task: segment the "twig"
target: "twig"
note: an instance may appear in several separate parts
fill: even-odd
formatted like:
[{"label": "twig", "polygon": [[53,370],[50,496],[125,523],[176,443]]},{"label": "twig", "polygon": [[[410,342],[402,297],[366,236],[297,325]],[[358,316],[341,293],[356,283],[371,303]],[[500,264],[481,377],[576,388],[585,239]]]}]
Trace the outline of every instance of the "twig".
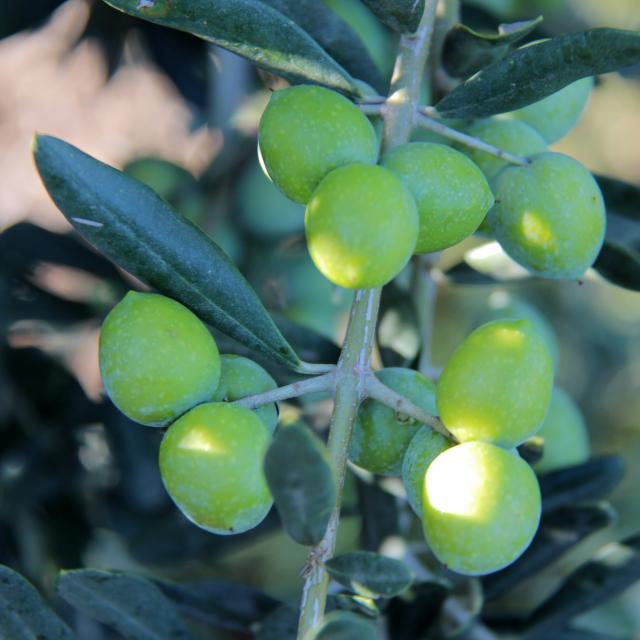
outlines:
[{"label": "twig", "polygon": [[330,390],[334,388],[335,380],[335,372],[331,372],[311,378],[302,380],[276,389],[243,398],[234,402],[234,404],[251,409],[254,409],[266,404],[300,396],[305,394]]}]

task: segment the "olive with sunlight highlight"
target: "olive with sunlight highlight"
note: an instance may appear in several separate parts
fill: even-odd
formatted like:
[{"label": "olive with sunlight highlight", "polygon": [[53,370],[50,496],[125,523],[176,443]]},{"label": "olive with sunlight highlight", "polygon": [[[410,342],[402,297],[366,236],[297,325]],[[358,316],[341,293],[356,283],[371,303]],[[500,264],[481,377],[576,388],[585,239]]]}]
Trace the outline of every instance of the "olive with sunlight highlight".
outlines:
[{"label": "olive with sunlight highlight", "polygon": [[132,420],[150,426],[163,426],[197,404],[209,400],[217,388],[220,376],[220,359],[217,345],[208,330],[195,314],[181,304],[165,296],[131,291],[108,314],[101,329],[99,351],[100,369],[106,392],[117,407]]},{"label": "olive with sunlight highlight", "polygon": [[456,350],[445,366],[437,386],[437,405],[439,414],[444,424],[457,440],[462,442],[480,440],[494,443],[507,448],[516,446],[534,434],[541,426],[550,403],[553,386],[553,363],[543,338],[529,320],[497,320],[483,325],[470,334]]},{"label": "olive with sunlight highlight", "polygon": [[469,442],[452,447],[440,454],[431,464],[426,473],[423,490],[423,530],[429,546],[438,559],[454,572],[467,575],[483,575],[497,571],[511,564],[526,550],[537,530],[541,512],[541,498],[539,486],[535,475],[529,465],[516,454],[485,442]]},{"label": "olive with sunlight highlight", "polygon": [[[385,475],[400,475],[403,457],[413,437],[421,427],[421,423],[406,415],[402,414],[372,398],[364,399],[359,409],[354,427],[349,457],[351,461],[370,472]],[[433,415],[436,413],[435,384],[419,372],[405,368],[386,368],[374,374],[382,383],[408,399],[426,412]]]},{"label": "olive with sunlight highlight", "polygon": [[201,528],[216,534],[238,534],[257,526],[265,517],[271,508],[272,500],[263,471],[263,460],[271,439],[271,434],[263,422],[249,409],[226,403],[206,403],[191,410],[170,426],[161,443],[159,461],[161,476],[167,492],[186,517]]},{"label": "olive with sunlight highlight", "polygon": [[476,164],[460,152],[441,144],[421,142],[412,142],[395,148],[384,156],[383,165],[398,177],[412,193],[417,205],[420,225],[415,252],[422,253],[439,251],[458,243],[474,233],[484,219],[493,202],[493,196],[486,179]]},{"label": "olive with sunlight highlight", "polygon": [[497,240],[509,256],[536,275],[552,279],[579,279],[594,262],[603,244],[606,222],[604,202],[598,185],[591,174],[575,159],[558,153],[546,152],[533,157],[531,164],[527,167],[513,166],[505,167],[493,181],[496,204],[489,213],[488,222]]},{"label": "olive with sunlight highlight", "polygon": [[290,199],[303,204],[307,203],[313,191],[324,177],[335,168],[354,163],[375,164],[378,158],[379,144],[373,126],[354,104],[338,93],[322,87],[307,85],[301,85],[274,92],[259,124],[259,150],[264,169],[272,180]]},{"label": "olive with sunlight highlight", "polygon": [[383,286],[398,274],[407,263],[414,251],[418,232],[418,213],[411,193],[392,173],[383,167],[355,164],[334,170],[321,182],[308,203],[305,216],[305,228],[309,252],[315,265],[326,278],[338,286],[355,289]]}]

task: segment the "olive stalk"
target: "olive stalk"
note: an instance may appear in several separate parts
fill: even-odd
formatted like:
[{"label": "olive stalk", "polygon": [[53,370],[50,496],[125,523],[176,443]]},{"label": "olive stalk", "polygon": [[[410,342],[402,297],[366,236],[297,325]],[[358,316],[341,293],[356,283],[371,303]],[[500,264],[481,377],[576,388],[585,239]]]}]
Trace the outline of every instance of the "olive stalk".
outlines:
[{"label": "olive stalk", "polygon": [[[328,447],[335,464],[337,475],[337,502],[322,541],[312,549],[302,573],[305,579],[302,596],[298,634],[300,640],[319,624],[324,614],[329,578],[324,565],[334,554],[339,519],[341,498],[352,431],[358,407],[366,393],[367,379],[371,372],[371,352],[374,342],[381,288],[367,290],[358,290],[354,299],[349,324],[336,371],[334,407],[331,420]],[[381,111],[384,122],[382,146],[383,152],[409,141],[415,120],[421,81],[434,30],[437,0],[427,0],[420,24],[415,34],[402,35],[392,77],[390,92]]]}]

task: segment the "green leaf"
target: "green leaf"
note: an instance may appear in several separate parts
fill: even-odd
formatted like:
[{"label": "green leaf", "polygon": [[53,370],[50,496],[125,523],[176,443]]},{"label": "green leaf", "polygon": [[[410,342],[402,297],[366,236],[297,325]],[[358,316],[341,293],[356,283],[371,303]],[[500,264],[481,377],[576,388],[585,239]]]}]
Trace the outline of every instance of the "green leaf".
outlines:
[{"label": "green leaf", "polygon": [[260,67],[294,81],[312,82],[328,86],[344,92],[357,95],[359,91],[357,85],[347,72],[321,48],[319,44],[289,18],[259,0],[103,0],[109,5],[125,13],[171,28],[186,31],[246,58]]},{"label": "green leaf", "polygon": [[436,106],[438,112],[444,117],[467,118],[480,118],[517,109],[537,101],[557,91],[580,78],[615,71],[640,62],[640,32],[603,28],[597,28],[585,32],[573,33],[529,45],[513,52],[503,59],[485,68],[442,99]]},{"label": "green leaf", "polygon": [[418,27],[424,11],[425,4],[424,0],[363,0],[364,4],[386,25],[390,28],[400,33],[412,33],[416,31]]},{"label": "green leaf", "polygon": [[373,87],[380,93],[386,92],[383,79],[365,46],[353,29],[323,2],[316,0],[261,0],[266,4],[291,19],[318,42],[326,52],[354,77],[364,81]]},{"label": "green leaf", "polygon": [[380,615],[380,611],[377,604],[373,599],[357,595],[346,593],[339,593],[327,596],[327,611],[337,610],[346,611],[358,614],[371,619],[377,619]]},{"label": "green leaf", "polygon": [[640,579],[640,555],[634,545],[612,543],[601,549],[598,558],[583,565],[571,574],[557,592],[541,605],[533,614],[522,637],[528,640],[541,640],[554,637],[554,631],[563,627],[573,618],[599,605],[621,593]]},{"label": "green leaf", "polygon": [[506,568],[483,579],[483,592],[487,600],[499,598],[558,559],[587,536],[611,524],[615,518],[615,514],[611,508],[605,505],[570,505],[545,515],[531,545],[518,560]]},{"label": "green leaf", "polygon": [[370,622],[358,615],[350,612],[341,612],[335,611],[326,616],[317,630],[312,630],[310,634],[305,635],[305,640],[375,640],[379,637],[374,626]]},{"label": "green leaf", "polygon": [[542,474],[539,479],[542,498],[542,505],[543,513],[549,513],[561,507],[582,502],[592,502],[608,494],[617,486],[624,476],[625,468],[622,458],[616,455],[609,455],[591,459],[583,464]]},{"label": "green leaf", "polygon": [[148,187],[58,139],[39,135],[35,152],[35,160],[42,179],[53,200],[78,232],[103,254],[140,279],[191,308],[202,319],[243,344],[290,368],[298,368],[300,359],[282,336],[253,290],[234,265],[216,244],[196,227],[175,212]]},{"label": "green leaf", "polygon": [[594,176],[602,192],[606,206],[607,212],[619,215],[634,221],[640,221],[640,186],[605,176],[595,175]]},{"label": "green leaf", "polygon": [[56,587],[58,594],[73,606],[87,615],[112,628],[126,638],[134,640],[186,640],[191,637],[171,603],[153,583],[143,577],[122,573],[88,569],[61,572]]},{"label": "green leaf", "polygon": [[74,636],[71,631],[55,613],[46,604],[36,589],[19,574],[8,567],[0,565],[0,636],[5,640],[73,640]]},{"label": "green leaf", "polygon": [[535,29],[544,19],[540,16],[531,20],[509,24],[500,24],[497,33],[480,33],[462,24],[455,24],[447,35],[445,40],[443,54],[443,66],[450,75],[457,78],[467,78],[483,68],[503,58],[511,49],[514,44]]},{"label": "green leaf", "polygon": [[313,545],[319,543],[323,537],[336,502],[336,482],[334,466],[327,450],[323,443],[304,426],[298,424],[288,427],[280,428],[266,454],[264,464],[265,476],[284,527],[288,534],[297,542],[304,545]]},{"label": "green leaf", "polygon": [[331,558],[326,564],[327,570],[336,581],[360,595],[367,597],[391,597],[400,593],[409,587],[414,579],[406,564],[398,560],[367,551],[356,551]]},{"label": "green leaf", "polygon": [[633,290],[640,291],[640,252],[613,241],[606,240],[600,253],[593,266],[596,271],[606,279],[612,283],[624,288]]}]

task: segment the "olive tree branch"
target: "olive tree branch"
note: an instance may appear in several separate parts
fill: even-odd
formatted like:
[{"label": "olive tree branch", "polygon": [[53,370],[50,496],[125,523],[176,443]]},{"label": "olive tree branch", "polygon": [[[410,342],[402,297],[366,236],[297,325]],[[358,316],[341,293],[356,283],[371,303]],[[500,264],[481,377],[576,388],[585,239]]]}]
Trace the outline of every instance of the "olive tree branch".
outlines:
[{"label": "olive tree branch", "polygon": [[335,372],[333,371],[315,377],[298,381],[288,385],[284,386],[258,394],[242,398],[232,403],[249,409],[255,409],[263,405],[304,395],[310,393],[333,390],[335,383]]},{"label": "olive tree branch", "polygon": [[439,418],[427,412],[412,402],[407,398],[385,385],[371,372],[367,377],[365,383],[365,387],[366,395],[390,407],[400,413],[405,414],[450,439],[454,440],[453,436],[446,428]]},{"label": "olive tree branch", "polygon": [[465,146],[479,150],[494,156],[510,163],[522,166],[527,166],[531,163],[529,159],[512,154],[487,143],[481,140],[458,131],[445,125],[425,113],[431,112],[431,108],[419,107],[415,115],[416,123],[417,126],[433,132],[460,143]]},{"label": "olive tree branch", "polygon": [[362,103],[358,105],[361,112],[368,116],[382,116],[384,112],[384,106],[385,105],[381,104]]},{"label": "olive tree branch", "polygon": [[[300,640],[319,624],[324,614],[329,578],[324,566],[334,553],[339,519],[342,488],[346,471],[346,464],[353,426],[358,408],[366,389],[366,378],[371,370],[370,359],[375,336],[381,288],[357,291],[353,302],[349,324],[336,372],[334,408],[331,420],[328,447],[337,471],[337,502],[322,541],[311,550],[302,574],[305,580],[303,589],[298,634]],[[413,128],[421,80],[433,33],[437,0],[426,0],[425,9],[418,29],[415,34],[402,36],[392,78],[390,93],[379,113],[384,117],[383,151],[408,142]]]}]

